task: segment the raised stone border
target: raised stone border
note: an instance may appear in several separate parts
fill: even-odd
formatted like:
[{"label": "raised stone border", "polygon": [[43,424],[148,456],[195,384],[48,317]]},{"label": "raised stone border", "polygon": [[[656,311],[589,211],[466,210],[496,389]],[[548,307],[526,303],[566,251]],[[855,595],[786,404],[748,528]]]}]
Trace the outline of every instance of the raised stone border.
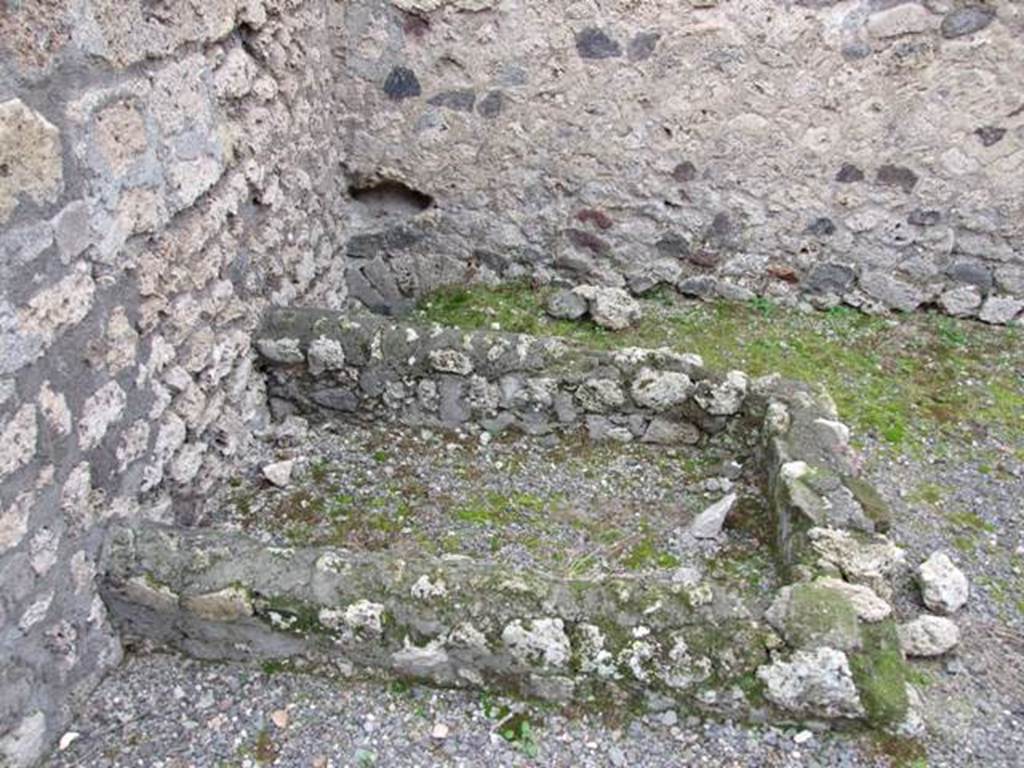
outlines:
[{"label": "raised stone border", "polygon": [[460,557],[410,559],[336,549],[269,547],[233,533],[151,527],[118,529],[108,542],[105,597],[122,628],[203,658],[298,659],[317,665],[366,668],[446,686],[473,686],[554,700],[590,702],[664,701],[709,712],[756,719],[858,721],[893,727],[907,715],[908,700],[895,627],[890,617],[888,571],[878,563],[897,563],[900,552],[877,531],[885,526],[884,501],[855,474],[848,432],[827,395],[774,376],[752,381],[738,371],[721,377],[704,369],[699,359],[665,350],[590,351],[557,341],[488,331],[468,332],[310,310],[274,310],[256,338],[279,410],[293,407],[320,418],[379,420],[497,430],[515,427],[532,434],[580,428],[595,439],[646,439],[657,419],[676,426],[693,443],[724,430],[747,433],[759,452],[782,572],[788,580],[767,612],[763,601],[683,569],[669,578],[611,576],[581,580],[537,572],[510,573],[491,563]]}]

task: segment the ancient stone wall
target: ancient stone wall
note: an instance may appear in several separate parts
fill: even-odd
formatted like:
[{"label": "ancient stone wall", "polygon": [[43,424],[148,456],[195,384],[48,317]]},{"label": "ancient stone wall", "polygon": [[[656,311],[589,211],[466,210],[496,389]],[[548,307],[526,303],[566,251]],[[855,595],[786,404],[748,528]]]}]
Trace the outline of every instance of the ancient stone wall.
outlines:
[{"label": "ancient stone wall", "polygon": [[250,333],[263,307],[321,293],[318,303],[333,304],[315,278],[331,279],[330,257],[343,235],[344,185],[336,189],[341,150],[329,140],[332,115],[324,96],[332,56],[329,5],[321,0],[238,0],[142,2],[27,0],[0,9],[0,421],[0,763],[25,764],[60,733],[70,709],[119,658],[120,648],[94,584],[102,531],[110,521],[187,517],[190,497],[204,493],[234,459],[264,417],[265,397],[251,364]]},{"label": "ancient stone wall", "polygon": [[844,2],[623,0],[611,3],[465,0],[20,0],[0,10],[0,586],[0,755],[14,764],[28,764],[59,732],[70,710],[121,653],[94,586],[100,542],[110,521],[187,521],[191,502],[225,474],[267,415],[263,381],[253,368],[252,332],[269,304],[340,306],[350,294],[375,309],[394,312],[434,286],[465,281],[523,278],[626,285],[639,293],[666,284],[690,295],[747,298],[755,295],[907,310],[930,304],[992,322],[1013,322],[1024,305],[1020,173],[1024,159],[1024,8],[1014,2],[848,0]]},{"label": "ancient stone wall", "polygon": [[353,180],[400,182],[434,200],[425,212],[393,185],[395,203],[382,217],[366,216],[347,250],[351,291],[376,307],[399,307],[417,292],[453,278],[563,277],[576,282],[624,283],[641,292],[663,284],[700,297],[806,299],[826,308],[840,301],[870,309],[910,310],[927,305],[993,322],[1010,322],[1024,309],[1024,200],[1018,184],[1024,158],[1024,5],[1008,0],[817,0],[636,0],[557,2],[542,0],[352,0],[345,11],[346,74],[337,87],[348,112],[338,137],[351,151]]}]

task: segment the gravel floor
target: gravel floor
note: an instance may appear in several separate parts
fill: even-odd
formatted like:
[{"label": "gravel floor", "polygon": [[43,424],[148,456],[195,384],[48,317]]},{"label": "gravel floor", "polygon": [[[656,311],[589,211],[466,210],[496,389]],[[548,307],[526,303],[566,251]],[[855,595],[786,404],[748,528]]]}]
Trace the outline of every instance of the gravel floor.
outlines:
[{"label": "gravel floor", "polygon": [[[758,556],[766,511],[752,471],[744,471],[745,456],[723,438],[720,444],[698,449],[591,443],[577,436],[545,440],[515,440],[481,443],[479,437],[394,427],[346,427],[340,430],[310,429],[302,441],[290,440],[288,428],[259,455],[250,456],[251,468],[208,504],[207,523],[236,528],[269,542],[294,545],[319,544],[401,553],[460,554],[516,568],[539,568],[551,573],[574,576],[663,571],[684,567],[706,570],[724,561],[744,560],[762,570],[766,589],[774,585],[770,561]],[[726,543],[699,542],[684,534],[689,523],[702,510],[733,490],[741,499],[736,517],[748,529],[732,531]],[[275,488],[262,477],[260,469],[267,461],[298,459],[292,483],[285,489]]]},{"label": "gravel floor", "polygon": [[81,736],[53,760],[55,766],[136,766],[148,768],[184,768],[188,766],[411,766],[806,766],[882,766],[865,746],[825,734],[771,728],[757,729],[690,720],[670,711],[612,723],[599,716],[531,708],[510,741],[502,735],[506,702],[469,693],[388,686],[383,683],[333,681],[294,674],[266,674],[255,668],[239,665],[211,665],[164,655],[134,656],[99,689],[74,728]]},{"label": "gravel floor", "polygon": [[[935,444],[916,455],[896,457],[873,442],[863,446],[868,474],[896,504],[893,537],[907,549],[911,566],[939,548],[951,553],[972,579],[972,600],[956,618],[964,634],[960,648],[945,660],[914,663],[927,732],[919,742],[880,741],[867,737],[704,721],[676,712],[604,715],[519,704],[473,693],[400,686],[385,681],[333,679],[238,664],[209,664],[138,650],[90,698],[70,732],[78,735],[50,763],[59,766],[380,766],[883,766],[1011,767],[1024,765],[1024,468],[1016,449],[983,434],[970,446]],[[727,455],[705,456],[703,462],[679,453],[668,472],[676,481],[659,491],[659,470],[629,448],[598,455],[597,483],[580,481],[582,458],[553,446],[522,451],[514,446],[447,447],[435,436],[410,436],[390,443],[386,457],[366,452],[374,433],[354,431],[347,436],[314,435],[312,445],[328,459],[320,481],[329,489],[358,477],[410,477],[409,461],[432,476],[456,500],[493,486],[506,495],[569,488],[583,499],[618,494],[653,509],[689,494],[695,505],[722,493],[703,490]],[[279,527],[268,523],[282,495],[269,493],[265,501],[249,506],[249,521],[238,518],[235,505],[229,521],[273,536]],[[901,612],[916,612],[910,588],[902,596]],[[278,446],[254,462],[295,453]],[[553,535],[579,534],[571,525]],[[456,472],[467,465],[482,472]],[[426,452],[420,438],[437,448]]]}]

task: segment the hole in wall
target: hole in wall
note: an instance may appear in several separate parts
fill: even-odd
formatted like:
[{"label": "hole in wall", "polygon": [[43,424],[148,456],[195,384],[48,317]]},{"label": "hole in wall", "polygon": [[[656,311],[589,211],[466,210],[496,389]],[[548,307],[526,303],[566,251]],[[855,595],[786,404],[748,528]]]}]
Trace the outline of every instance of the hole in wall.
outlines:
[{"label": "hole in wall", "polygon": [[374,218],[413,216],[431,207],[435,201],[433,197],[394,180],[383,180],[374,182],[349,186],[349,193],[355,202],[364,207],[365,213]]}]

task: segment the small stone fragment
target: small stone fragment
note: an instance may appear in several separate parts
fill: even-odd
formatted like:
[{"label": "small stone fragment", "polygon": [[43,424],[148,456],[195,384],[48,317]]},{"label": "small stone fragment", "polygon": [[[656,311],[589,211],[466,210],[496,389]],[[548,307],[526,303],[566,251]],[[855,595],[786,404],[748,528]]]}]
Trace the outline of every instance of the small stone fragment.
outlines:
[{"label": "small stone fragment", "polygon": [[952,614],[966,604],[969,594],[969,583],[966,576],[945,553],[935,552],[918,568],[918,577],[925,605],[931,610],[943,614]]},{"label": "small stone fragment", "polygon": [[262,471],[265,478],[274,485],[281,488],[285,488],[290,484],[294,468],[296,464],[296,460],[286,460],[267,465],[263,467]]},{"label": "small stone fragment", "polygon": [[948,14],[943,18],[940,28],[942,36],[948,39],[953,39],[969,35],[979,31],[990,25],[995,16],[995,11],[987,7],[976,5],[958,9]]},{"label": "small stone fragment", "polygon": [[690,526],[689,531],[694,538],[701,539],[717,539],[721,534],[725,520],[736,504],[737,494],[731,493],[709,507],[697,516]]},{"label": "small stone fragment", "polygon": [[901,625],[897,629],[901,647],[906,656],[921,657],[933,657],[942,655],[953,649],[960,642],[959,630],[956,624],[946,617],[923,615],[912,621]]},{"label": "small stone fragment", "polygon": [[594,286],[578,286],[573,292],[587,301],[590,315],[594,322],[603,327],[613,330],[624,330],[642,318],[642,310],[639,304],[623,289]]},{"label": "small stone fragment", "polygon": [[449,726],[442,722],[436,722],[433,727],[431,733],[432,738],[439,740],[445,740],[449,735],[450,731]]},{"label": "small stone fragment", "polygon": [[384,84],[384,90],[390,99],[396,101],[419,96],[421,92],[421,86],[415,73],[407,67],[395,66],[389,74]]},{"label": "small stone fragment", "polygon": [[289,722],[289,715],[286,709],[277,709],[271,715],[271,719],[275,726],[280,729],[283,729],[287,727]]},{"label": "small stone fragment", "polygon": [[576,34],[576,46],[579,57],[587,59],[600,59],[620,57],[622,53],[622,49],[619,43],[612,39],[602,30],[596,27],[588,27]]}]

